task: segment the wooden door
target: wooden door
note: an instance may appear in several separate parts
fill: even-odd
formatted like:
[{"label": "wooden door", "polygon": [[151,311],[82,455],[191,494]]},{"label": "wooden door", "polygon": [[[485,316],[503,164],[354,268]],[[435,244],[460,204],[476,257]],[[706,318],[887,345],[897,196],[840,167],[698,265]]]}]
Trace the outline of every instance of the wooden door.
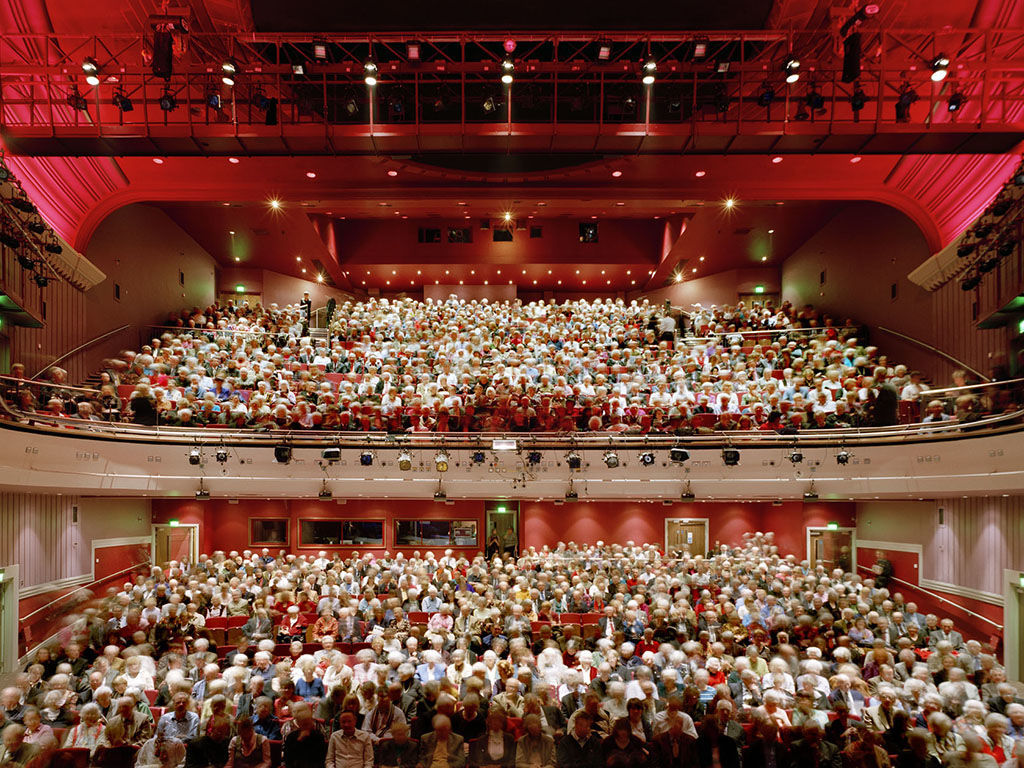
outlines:
[{"label": "wooden door", "polygon": [[193,544],[192,538],[194,529],[190,527],[168,526],[156,526],[154,533],[154,550],[155,564],[162,566],[173,559],[179,562],[191,562],[192,558]]},{"label": "wooden door", "polygon": [[686,551],[693,555],[705,555],[707,547],[706,526],[708,522],[701,520],[675,520],[669,519],[667,523],[666,540],[666,552],[682,552]]},{"label": "wooden door", "polygon": [[811,568],[815,568],[819,563],[829,570],[839,567],[849,571],[851,565],[852,551],[852,532],[848,530],[813,530],[809,532],[809,547],[808,558]]}]

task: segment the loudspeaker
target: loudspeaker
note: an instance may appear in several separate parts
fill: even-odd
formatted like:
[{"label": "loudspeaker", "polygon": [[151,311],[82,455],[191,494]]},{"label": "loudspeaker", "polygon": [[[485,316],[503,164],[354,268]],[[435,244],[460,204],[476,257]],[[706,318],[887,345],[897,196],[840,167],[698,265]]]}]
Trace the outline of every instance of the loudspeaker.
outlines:
[{"label": "loudspeaker", "polygon": [[158,29],[153,32],[153,57],[151,66],[154,76],[166,79],[171,78],[173,65],[173,37],[170,31]]},{"label": "loudspeaker", "polygon": [[851,83],[859,79],[861,72],[861,64],[862,40],[860,32],[854,32],[844,39],[843,45],[844,49],[842,77],[841,78],[842,82],[847,83]]}]

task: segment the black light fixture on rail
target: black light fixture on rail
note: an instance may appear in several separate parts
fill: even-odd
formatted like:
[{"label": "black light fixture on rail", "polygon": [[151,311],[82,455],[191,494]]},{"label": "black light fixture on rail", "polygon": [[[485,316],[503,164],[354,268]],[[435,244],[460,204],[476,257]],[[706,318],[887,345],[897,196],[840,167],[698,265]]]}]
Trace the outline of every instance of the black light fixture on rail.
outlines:
[{"label": "black light fixture on rail", "polygon": [[292,459],[292,446],[285,442],[275,445],[274,450],[274,461],[281,464],[289,464]]}]

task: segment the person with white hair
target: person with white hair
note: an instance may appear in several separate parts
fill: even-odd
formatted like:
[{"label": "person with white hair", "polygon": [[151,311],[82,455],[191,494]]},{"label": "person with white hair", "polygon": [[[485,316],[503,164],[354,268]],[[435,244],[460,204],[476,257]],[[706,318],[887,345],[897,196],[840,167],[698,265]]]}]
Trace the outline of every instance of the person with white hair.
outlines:
[{"label": "person with white hair", "polygon": [[439,681],[443,679],[445,675],[445,666],[442,662],[442,658],[441,654],[433,650],[426,650],[422,654],[423,663],[419,664],[416,669],[415,677],[422,684],[432,681]]},{"label": "person with white hair", "polygon": [[367,681],[375,681],[376,677],[376,657],[374,653],[371,649],[365,648],[357,652],[356,657],[356,663],[352,670],[352,680],[354,685],[358,686]]}]

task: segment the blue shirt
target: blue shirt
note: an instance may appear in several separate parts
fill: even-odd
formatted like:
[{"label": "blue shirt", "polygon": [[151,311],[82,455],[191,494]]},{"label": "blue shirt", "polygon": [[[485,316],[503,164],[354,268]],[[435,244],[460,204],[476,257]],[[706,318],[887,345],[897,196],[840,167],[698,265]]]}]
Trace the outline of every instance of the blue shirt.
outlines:
[{"label": "blue shirt", "polygon": [[324,686],[320,678],[315,678],[311,681],[307,682],[304,678],[300,678],[295,685],[296,694],[300,696],[307,701],[316,698],[323,698],[325,694]]},{"label": "blue shirt", "polygon": [[196,712],[186,711],[183,720],[178,719],[175,712],[171,711],[162,715],[158,723],[157,735],[165,739],[176,739],[185,743],[198,736],[200,719]]}]

